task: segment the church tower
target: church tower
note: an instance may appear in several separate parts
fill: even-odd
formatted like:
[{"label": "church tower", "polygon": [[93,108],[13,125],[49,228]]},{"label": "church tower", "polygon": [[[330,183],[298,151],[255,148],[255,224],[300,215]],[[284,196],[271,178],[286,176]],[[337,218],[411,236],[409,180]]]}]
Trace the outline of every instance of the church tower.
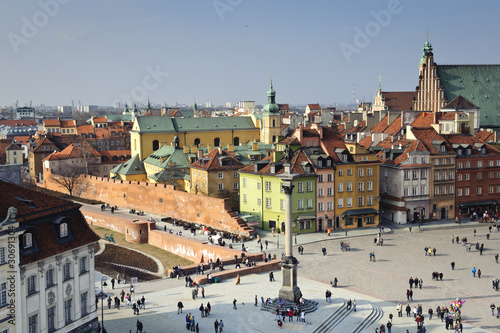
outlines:
[{"label": "church tower", "polygon": [[279,105],[275,101],[275,97],[276,93],[273,87],[271,79],[271,86],[269,91],[267,92],[268,96],[268,103],[263,107],[262,121],[263,121],[260,138],[260,141],[266,143],[274,143],[278,141],[281,134],[281,115],[279,111]]}]

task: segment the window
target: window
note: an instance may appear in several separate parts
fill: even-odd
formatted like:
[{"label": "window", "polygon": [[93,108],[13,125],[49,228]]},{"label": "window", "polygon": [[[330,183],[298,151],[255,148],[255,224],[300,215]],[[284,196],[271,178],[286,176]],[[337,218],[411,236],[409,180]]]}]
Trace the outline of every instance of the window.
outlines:
[{"label": "window", "polygon": [[54,285],[54,269],[48,269],[46,273],[46,287],[48,288]]},{"label": "window", "polygon": [[494,166],[494,161],[492,160],[489,161],[489,166],[492,167]]},{"label": "window", "polygon": [[409,194],[409,188],[407,187],[405,187],[403,193],[404,196],[408,196]]},{"label": "window", "polygon": [[477,174],[477,179],[480,180],[482,179],[482,174],[483,173],[479,172]]},{"label": "window", "polygon": [[343,176],[343,169],[339,169],[338,172],[338,176]]},{"label": "window", "polygon": [[470,192],[469,188],[466,188],[464,191],[466,196],[469,196]]},{"label": "window", "polygon": [[470,179],[470,175],[469,174],[465,174],[464,177],[465,181],[471,180]]},{"label": "window", "polygon": [[239,185],[236,181],[236,183],[233,183],[233,188],[234,190],[238,190]]},{"label": "window", "polygon": [[418,194],[417,191],[417,187],[412,187],[412,195],[414,196]]},{"label": "window", "polygon": [[363,169],[359,169],[358,171],[358,175],[359,177],[363,177],[364,175],[364,170]]},{"label": "window", "polygon": [[500,160],[496,160],[496,166],[500,166]]},{"label": "window", "polygon": [[358,185],[358,191],[364,191],[364,184],[363,182],[359,182]]},{"label": "window", "polygon": [[482,188],[481,187],[477,187],[476,191],[478,195],[481,195],[482,193]]},{"label": "window", "polygon": [[362,197],[358,197],[358,205],[359,207],[363,207],[364,205],[364,198]]},{"label": "window", "polygon": [[346,201],[346,207],[352,207],[352,198],[350,197],[348,197]]},{"label": "window", "polygon": [[247,186],[247,179],[245,178],[243,178],[243,187],[246,188]]},{"label": "window", "polygon": [[444,144],[440,146],[440,151],[442,152],[446,152],[446,147]]},{"label": "window", "polygon": [[439,195],[439,187],[438,186],[434,186],[434,195]]},{"label": "window", "polygon": [[448,193],[446,191],[447,187],[446,186],[442,186],[441,189],[441,193],[442,195],[446,195]]},{"label": "window", "polygon": [[334,202],[331,201],[327,202],[327,210],[333,210],[333,203]]},{"label": "window", "polygon": [[243,194],[243,203],[246,204],[247,202],[247,194]]},{"label": "window", "polygon": [[342,160],[343,162],[347,162],[348,161],[348,157],[347,154],[342,154]]},{"label": "window", "polygon": [[326,160],[326,164],[329,168],[331,165],[331,160],[327,159],[329,160]]},{"label": "window", "polygon": [[435,159],[434,162],[434,163],[436,166],[439,165],[439,159]]},{"label": "window", "polygon": [[223,179],[223,174],[224,173],[220,172],[218,174],[218,179]]},{"label": "window", "polygon": [[413,164],[417,164],[418,162],[417,163],[418,158],[417,157],[413,157]]},{"label": "window", "polygon": [[323,182],[323,175],[321,174],[319,175],[318,176],[318,182]]},{"label": "window", "polygon": [[368,182],[367,183],[367,191],[372,191],[373,189],[373,183],[374,182],[370,181]]},{"label": "window", "polygon": [[312,183],[311,181],[307,181],[306,184],[306,190],[307,192],[311,192],[312,190]]},{"label": "window", "polygon": [[266,181],[265,183],[266,187],[266,191],[271,191],[271,183],[270,181]]},{"label": "window", "polygon": [[303,199],[299,199],[298,202],[298,209],[304,209],[303,204]]},{"label": "window", "polygon": [[261,198],[257,198],[257,205],[260,206],[261,206]]},{"label": "window", "polygon": [[0,265],[5,264],[6,262],[5,249],[6,248],[2,247],[0,249]]},{"label": "window", "polygon": [[372,176],[373,174],[373,169],[372,168],[368,168],[367,171],[367,176]]},{"label": "window", "polygon": [[418,171],[419,170],[415,169],[413,170],[412,171],[412,178],[414,179],[418,179]]},{"label": "window", "polygon": [[500,186],[496,186],[495,192],[498,193],[500,193]]},{"label": "window", "polygon": [[51,332],[55,331],[55,305],[47,310],[47,327],[49,332]]},{"label": "window", "polygon": [[338,201],[338,208],[343,208],[343,198],[339,198]]},{"label": "window", "polygon": [[367,206],[369,206],[373,205],[372,200],[372,196],[368,196],[366,202],[367,202]]},{"label": "window", "polygon": [[454,170],[449,170],[449,178],[447,179],[453,180],[454,178]]},{"label": "window", "polygon": [[341,183],[338,183],[338,192],[342,192],[344,191],[344,187],[343,185],[345,184]]},{"label": "window", "polygon": [[318,191],[318,197],[323,197],[324,195],[324,190],[323,188],[319,188]]},{"label": "window", "polygon": [[470,162],[465,162],[465,168],[470,168]]},{"label": "window", "polygon": [[346,190],[348,191],[352,191],[352,182],[347,182],[347,185]]},{"label": "window", "polygon": [[285,210],[285,200],[283,199],[281,199],[280,204],[281,210]]},{"label": "window", "polygon": [[477,163],[477,167],[480,168],[483,166],[482,163],[482,161],[478,161]]},{"label": "window", "polygon": [[257,182],[257,189],[260,190],[261,188],[261,182]]},{"label": "window", "polygon": [[351,217],[346,217],[345,220],[345,225],[353,225],[353,218]]},{"label": "window", "polygon": [[426,157],[422,157],[421,159],[421,163],[425,164],[426,162]]},{"label": "window", "polygon": [[72,321],[72,299],[71,299],[64,301],[64,306],[65,322],[66,324],[70,324]]},{"label": "window", "polygon": [[350,176],[352,175],[352,169],[347,169],[347,175]]},{"label": "window", "polygon": [[87,257],[85,256],[80,258],[80,274],[83,274],[87,272]]},{"label": "window", "polygon": [[0,307],[7,305],[7,282],[4,282],[0,284]]},{"label": "window", "polygon": [[299,192],[303,192],[303,183],[301,182],[300,181],[297,185],[297,191]]},{"label": "window", "polygon": [[24,248],[28,248],[33,246],[32,239],[32,234],[30,233],[26,233],[23,235],[24,247]]},{"label": "window", "polygon": [[70,279],[71,277],[71,262],[66,262],[64,265],[63,275],[64,281]]},{"label": "window", "polygon": [[494,189],[493,186],[489,186],[489,192],[488,190],[489,194],[490,194],[494,193]]},{"label": "window", "polygon": [[87,303],[88,294],[89,293],[85,292],[81,294],[81,309],[82,317],[87,315],[88,314]]},{"label": "window", "polygon": [[421,195],[425,195],[426,193],[426,187],[425,186],[421,186],[421,190],[420,193]]},{"label": "window", "polygon": [[218,190],[221,191],[224,189],[224,185],[221,183],[219,184],[218,185]]},{"label": "window", "polygon": [[458,174],[457,177],[457,181],[462,181],[462,174]]},{"label": "window", "polygon": [[327,180],[328,182],[332,182],[333,180],[333,174],[327,174]]},{"label": "window", "polygon": [[404,179],[407,180],[409,179],[409,170],[404,170]]},{"label": "window", "polygon": [[463,163],[461,162],[460,161],[457,165],[457,169],[462,169],[463,167]]},{"label": "window", "polygon": [[38,331],[37,320],[38,322],[37,314],[30,316],[28,320],[29,328],[29,333],[37,333]]},{"label": "window", "polygon": [[324,211],[324,204],[325,203],[322,202],[318,203],[318,211]]},{"label": "window", "polygon": [[489,174],[489,179],[493,179],[494,177],[494,176],[493,172],[489,172],[488,176]]},{"label": "window", "polygon": [[334,188],[330,187],[328,188],[327,189],[327,196],[332,196],[333,194],[333,189]]},{"label": "window", "polygon": [[447,176],[446,171],[442,171],[441,176],[441,180],[446,180],[447,178]]},{"label": "window", "polygon": [[68,236],[68,228],[67,223],[61,223],[59,229],[60,227],[60,237],[64,237]]},{"label": "window", "polygon": [[313,208],[313,200],[311,199],[307,199],[306,204],[306,208],[309,209]]},{"label": "window", "polygon": [[500,171],[497,171],[496,174],[496,178],[500,178]]},{"label": "window", "polygon": [[439,180],[439,171],[435,171],[434,174],[434,180]]},{"label": "window", "polygon": [[266,198],[266,208],[271,208],[271,198],[267,197],[269,198]]},{"label": "window", "polygon": [[462,196],[462,189],[457,189],[457,196]]}]

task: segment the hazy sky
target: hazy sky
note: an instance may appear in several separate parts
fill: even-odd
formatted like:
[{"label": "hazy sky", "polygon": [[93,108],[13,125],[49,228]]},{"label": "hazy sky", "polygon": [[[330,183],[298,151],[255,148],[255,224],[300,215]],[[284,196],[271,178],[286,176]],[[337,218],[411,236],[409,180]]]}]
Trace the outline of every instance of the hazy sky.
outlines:
[{"label": "hazy sky", "polygon": [[0,3],[0,67],[0,105],[11,105],[18,99],[20,105],[33,101],[33,105],[71,105],[72,100],[86,104],[111,105],[116,102],[147,101],[148,96],[154,103],[192,103],[194,97],[200,105],[208,101],[217,104],[242,100],[254,100],[259,104],[265,103],[271,75],[277,92],[277,102],[295,104],[320,103],[324,105],[353,102],[352,85],[356,85],[356,99],[371,101],[378,87],[378,75],[382,77],[382,90],[414,90],[418,82],[418,66],[427,30],[434,49],[435,61],[439,63],[499,63],[500,1],[364,0],[360,1],[228,0],[131,1],[127,0],[56,0],[22,1],[7,0]]}]

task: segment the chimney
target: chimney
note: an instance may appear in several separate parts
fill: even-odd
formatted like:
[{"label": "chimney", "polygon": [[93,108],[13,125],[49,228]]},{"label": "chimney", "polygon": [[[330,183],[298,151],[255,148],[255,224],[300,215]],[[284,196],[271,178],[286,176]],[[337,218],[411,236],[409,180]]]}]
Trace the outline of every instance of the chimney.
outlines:
[{"label": "chimney", "polygon": [[190,152],[189,146],[183,146],[183,153],[186,154]]},{"label": "chimney", "polygon": [[227,147],[227,151],[230,152],[234,152],[234,144],[228,144]]},{"label": "chimney", "polygon": [[252,151],[258,151],[258,144],[257,142],[253,142],[252,145]]},{"label": "chimney", "polygon": [[218,147],[218,152],[221,156],[222,154],[222,147]]},{"label": "chimney", "polygon": [[198,159],[201,159],[203,156],[203,150],[199,149],[201,150],[198,150]]}]

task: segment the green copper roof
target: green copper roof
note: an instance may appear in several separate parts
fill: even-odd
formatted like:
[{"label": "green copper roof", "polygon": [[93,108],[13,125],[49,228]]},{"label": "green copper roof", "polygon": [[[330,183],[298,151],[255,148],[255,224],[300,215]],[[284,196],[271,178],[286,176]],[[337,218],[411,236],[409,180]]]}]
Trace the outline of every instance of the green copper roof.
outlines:
[{"label": "green copper roof", "polygon": [[432,46],[427,38],[426,42],[424,43],[423,50],[423,54],[421,59],[420,64],[424,64],[428,55],[432,53]]},{"label": "green copper roof", "polygon": [[171,118],[167,116],[145,116],[141,117],[136,118],[140,133],[157,133],[180,132],[193,132],[210,131],[233,130],[237,129],[239,130],[256,129],[255,125],[250,117],[220,117],[198,118]]},{"label": "green copper roof", "polygon": [[481,127],[500,127],[500,65],[438,65],[437,70],[440,80],[441,85],[444,87],[445,95],[449,102],[459,95],[463,96],[469,101],[480,108],[480,121]]},{"label": "green copper roof", "polygon": [[120,114],[106,115],[107,120],[110,121],[116,122],[121,121],[131,122],[132,120],[132,114],[128,113],[129,114]]},{"label": "green copper roof", "polygon": [[268,103],[264,106],[263,110],[263,114],[266,115],[276,114],[279,113],[279,106],[275,101],[275,97],[276,93],[274,89],[273,90],[272,79],[271,81],[271,85],[270,90],[267,92],[268,96]]},{"label": "green copper roof", "polygon": [[136,155],[133,157],[128,161],[118,165],[109,172],[122,175],[129,175],[146,174],[144,167],[139,158],[139,155]]},{"label": "green copper roof", "polygon": [[[172,146],[164,145],[163,146],[146,158],[142,163],[153,165],[164,169],[171,168],[183,169],[184,168],[189,168],[190,162],[188,154],[184,154],[183,149],[179,148],[175,149],[176,148]],[[168,166],[171,162],[175,166]]]}]

